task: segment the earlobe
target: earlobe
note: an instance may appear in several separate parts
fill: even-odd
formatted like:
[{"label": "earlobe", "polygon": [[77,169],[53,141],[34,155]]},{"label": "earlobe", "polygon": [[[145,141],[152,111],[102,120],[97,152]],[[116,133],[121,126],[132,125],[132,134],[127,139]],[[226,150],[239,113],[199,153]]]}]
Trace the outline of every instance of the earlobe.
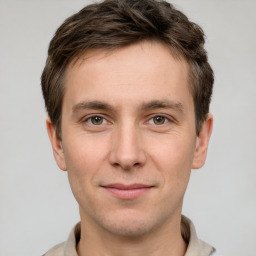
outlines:
[{"label": "earlobe", "polygon": [[51,143],[54,156],[55,159],[57,164],[61,170],[66,171],[66,166],[63,149],[61,140],[59,139],[57,135],[54,127],[49,117],[46,120],[46,125],[49,138]]},{"label": "earlobe", "polygon": [[213,124],[213,118],[212,114],[208,114],[206,119],[203,123],[199,135],[197,136],[196,147],[193,160],[192,167],[194,169],[198,169],[202,167],[204,165],[206,158],[208,146],[212,130]]}]

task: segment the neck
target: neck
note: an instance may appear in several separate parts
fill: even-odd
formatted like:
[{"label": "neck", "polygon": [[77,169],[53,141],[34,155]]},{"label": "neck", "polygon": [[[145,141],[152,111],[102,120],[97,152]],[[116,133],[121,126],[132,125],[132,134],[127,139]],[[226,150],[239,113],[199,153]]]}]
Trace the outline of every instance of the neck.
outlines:
[{"label": "neck", "polygon": [[107,232],[100,232],[96,231],[95,227],[90,226],[88,220],[84,222],[82,217],[81,220],[81,238],[77,247],[78,255],[81,256],[96,256],[100,255],[109,256],[140,256],[144,255],[153,256],[171,256],[169,255],[178,256],[184,256],[186,251],[187,246],[182,237],[180,229],[181,217],[180,214],[172,220],[157,228],[145,235],[138,237],[127,237],[114,234]]}]

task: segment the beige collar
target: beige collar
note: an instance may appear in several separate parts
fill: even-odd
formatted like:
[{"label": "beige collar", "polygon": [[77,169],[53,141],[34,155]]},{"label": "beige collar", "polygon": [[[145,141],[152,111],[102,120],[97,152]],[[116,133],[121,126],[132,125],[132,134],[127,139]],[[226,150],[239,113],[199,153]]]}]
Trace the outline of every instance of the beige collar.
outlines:
[{"label": "beige collar", "polygon": [[[183,216],[182,215],[181,226],[181,230],[183,238],[188,244],[188,247],[185,256],[208,256],[212,255],[215,251],[215,249],[210,245],[198,239],[195,228],[192,222],[187,217]],[[81,226],[79,222],[72,230],[67,241],[54,247],[43,256],[78,256],[76,249],[76,246],[80,238],[81,228]]]}]

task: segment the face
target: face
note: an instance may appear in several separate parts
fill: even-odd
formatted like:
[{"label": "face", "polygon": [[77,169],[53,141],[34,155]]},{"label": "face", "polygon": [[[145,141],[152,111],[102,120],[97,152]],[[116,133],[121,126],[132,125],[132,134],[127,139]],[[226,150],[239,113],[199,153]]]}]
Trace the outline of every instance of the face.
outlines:
[{"label": "face", "polygon": [[157,42],[143,42],[110,52],[96,50],[86,53],[81,60],[67,68],[65,83],[66,89],[63,102],[62,119],[62,141],[58,140],[51,122],[47,121],[48,132],[51,140],[56,161],[62,170],[67,170],[71,188],[80,207],[81,219],[96,230],[113,234],[133,236],[142,235],[167,225],[180,215],[184,193],[190,176],[191,168],[200,168],[204,162],[211,129],[211,116],[207,118],[198,137],[196,135],[193,99],[189,91],[188,76],[188,63],[184,60],[174,58],[169,49]]}]

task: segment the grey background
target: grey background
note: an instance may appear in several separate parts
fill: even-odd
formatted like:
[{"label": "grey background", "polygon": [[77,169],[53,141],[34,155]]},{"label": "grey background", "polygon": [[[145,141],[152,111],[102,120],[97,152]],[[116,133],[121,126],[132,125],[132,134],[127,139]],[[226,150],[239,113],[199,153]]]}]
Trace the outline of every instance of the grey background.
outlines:
[{"label": "grey background", "polygon": [[[0,255],[10,256],[27,255],[41,255],[54,245],[65,240],[71,228],[79,219],[78,208],[70,190],[66,174],[58,170],[53,158],[45,127],[46,115],[40,89],[40,77],[45,61],[48,44],[55,31],[65,18],[77,11],[91,1],[51,0],[44,1],[34,0],[0,0],[0,206]],[[194,21],[202,26],[207,36],[206,47],[209,53],[209,59],[215,71],[216,80],[211,111],[215,116],[213,133],[210,145],[207,162],[204,168],[193,171],[185,200],[183,213],[193,220],[200,238],[214,245],[222,255],[238,256],[243,255],[254,256],[256,248],[256,172],[255,168],[256,160],[256,52],[256,20],[255,15],[256,1],[242,0],[178,0],[172,1]]]}]

